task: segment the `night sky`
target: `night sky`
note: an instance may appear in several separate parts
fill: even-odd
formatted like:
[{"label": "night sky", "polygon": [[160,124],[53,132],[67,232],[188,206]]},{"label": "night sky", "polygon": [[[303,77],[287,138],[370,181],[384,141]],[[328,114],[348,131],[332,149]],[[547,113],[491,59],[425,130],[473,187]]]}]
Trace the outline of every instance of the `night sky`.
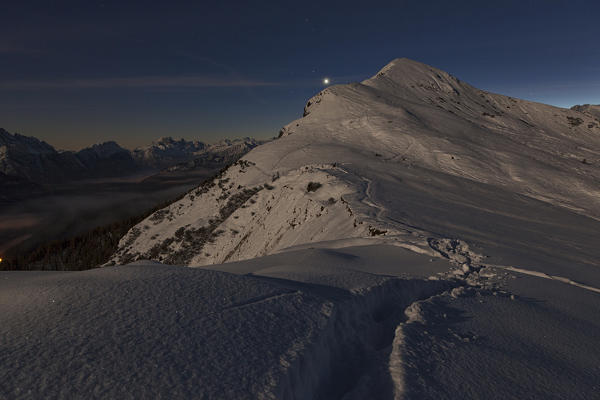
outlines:
[{"label": "night sky", "polygon": [[144,144],[165,135],[211,141],[224,137],[253,136],[263,138],[275,136],[281,126],[300,116],[306,100],[322,88],[322,79],[328,76],[333,84],[367,79],[395,57],[407,57],[441,68],[482,89],[565,107],[583,103],[600,103],[600,1],[493,1],[443,1],[345,2],[330,3],[313,1],[277,2],[123,2],[96,1],[56,2],[47,0],[36,2],[3,0],[0,12],[0,127],[42,139],[59,148],[75,149],[112,139],[129,148]]}]

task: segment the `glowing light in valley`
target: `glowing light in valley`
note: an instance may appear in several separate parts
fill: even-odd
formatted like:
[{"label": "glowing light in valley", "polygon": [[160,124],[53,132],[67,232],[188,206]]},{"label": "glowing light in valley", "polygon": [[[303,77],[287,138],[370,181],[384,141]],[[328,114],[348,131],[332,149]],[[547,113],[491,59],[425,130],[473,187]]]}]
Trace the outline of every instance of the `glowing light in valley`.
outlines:
[{"label": "glowing light in valley", "polygon": [[323,80],[323,84],[328,85],[330,83],[330,79],[328,78],[324,78]]}]

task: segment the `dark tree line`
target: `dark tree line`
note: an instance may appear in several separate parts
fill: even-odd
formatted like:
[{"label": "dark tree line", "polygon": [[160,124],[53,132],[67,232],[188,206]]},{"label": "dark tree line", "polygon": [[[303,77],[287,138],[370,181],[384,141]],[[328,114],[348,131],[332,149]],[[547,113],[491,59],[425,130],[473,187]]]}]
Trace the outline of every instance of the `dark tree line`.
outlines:
[{"label": "dark tree line", "polygon": [[[0,263],[0,270],[36,270],[69,271],[87,270],[98,267],[108,262],[110,258],[117,250],[120,239],[133,227],[157,211],[164,208],[181,199],[188,193],[186,192],[169,201],[164,202],[139,215],[106,225],[98,227],[80,235],[68,239],[52,241],[41,245],[30,251],[17,253],[11,256],[7,255],[5,259]],[[214,176],[203,181],[193,192],[199,193],[213,185],[213,180],[221,177],[230,166],[239,164],[242,169],[248,167],[249,161],[241,160],[224,167]]]},{"label": "dark tree line", "polygon": [[161,204],[142,214],[96,228],[77,236],[68,239],[52,241],[41,245],[28,252],[18,253],[13,256],[8,256],[0,265],[0,270],[54,270],[71,271],[91,269],[99,266],[107,262],[117,249],[120,239],[133,227],[155,212],[182,198],[185,194],[177,198]]}]

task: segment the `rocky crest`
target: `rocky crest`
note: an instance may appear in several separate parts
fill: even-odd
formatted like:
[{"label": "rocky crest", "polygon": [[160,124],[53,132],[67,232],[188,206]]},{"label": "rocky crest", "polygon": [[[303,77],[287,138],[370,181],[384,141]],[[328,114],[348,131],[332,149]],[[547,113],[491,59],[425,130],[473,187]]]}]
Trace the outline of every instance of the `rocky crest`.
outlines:
[{"label": "rocky crest", "polygon": [[576,105],[572,107],[571,106],[571,110],[577,111],[594,117],[596,121],[600,122],[600,105],[595,105],[585,104],[583,105]]}]

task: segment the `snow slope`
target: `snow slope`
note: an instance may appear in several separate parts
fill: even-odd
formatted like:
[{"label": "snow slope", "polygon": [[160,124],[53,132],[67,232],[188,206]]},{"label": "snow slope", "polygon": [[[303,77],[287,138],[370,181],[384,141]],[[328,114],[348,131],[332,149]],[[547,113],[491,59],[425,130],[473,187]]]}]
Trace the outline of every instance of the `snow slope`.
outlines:
[{"label": "snow slope", "polygon": [[[429,249],[432,239],[459,239],[469,244],[473,252],[487,256],[496,264],[520,263],[558,275],[565,268],[573,271],[575,280],[598,284],[595,274],[600,256],[596,235],[600,228],[600,126],[593,118],[579,112],[484,92],[438,69],[407,59],[395,59],[372,78],[363,82],[329,87],[308,101],[303,117],[283,127],[279,139],[258,147],[210,183],[196,190],[137,226],[124,237],[114,258],[115,264],[146,258],[177,264],[202,265],[246,259],[283,250],[292,245],[353,237],[385,237],[412,248]],[[310,193],[306,185],[312,181],[325,185]]]},{"label": "snow slope", "polygon": [[[168,398],[251,399],[312,398],[315,393],[325,392],[332,387],[326,380],[328,367],[319,363],[333,363],[343,350],[361,342],[361,335],[374,335],[379,328],[393,334],[393,326],[382,323],[373,326],[373,332],[361,331],[372,318],[371,314],[394,300],[408,304],[415,298],[426,297],[448,286],[446,282],[418,280],[413,282],[357,271],[350,277],[344,274],[346,258],[362,256],[333,252],[329,256],[327,281],[287,280],[144,263],[86,271],[81,273],[36,273],[0,272],[0,336],[3,344],[0,356],[0,398]],[[300,258],[288,259],[289,271],[308,272]],[[387,264],[396,263],[405,253],[408,261],[416,259],[408,250],[401,253],[391,251],[396,259],[388,259]],[[339,334],[347,335],[336,350],[332,348],[334,337]],[[445,264],[438,262],[437,268],[442,269]]]},{"label": "snow slope", "polygon": [[497,267],[454,268],[449,261],[422,255],[395,246],[374,244],[340,248],[301,249],[250,260],[212,266],[213,270],[167,266],[149,261],[79,272],[0,272],[0,398],[23,399],[51,398],[290,399],[392,399],[396,398],[449,399],[593,398],[598,389],[599,327],[597,317],[600,307],[598,294],[565,283],[506,271]]}]

